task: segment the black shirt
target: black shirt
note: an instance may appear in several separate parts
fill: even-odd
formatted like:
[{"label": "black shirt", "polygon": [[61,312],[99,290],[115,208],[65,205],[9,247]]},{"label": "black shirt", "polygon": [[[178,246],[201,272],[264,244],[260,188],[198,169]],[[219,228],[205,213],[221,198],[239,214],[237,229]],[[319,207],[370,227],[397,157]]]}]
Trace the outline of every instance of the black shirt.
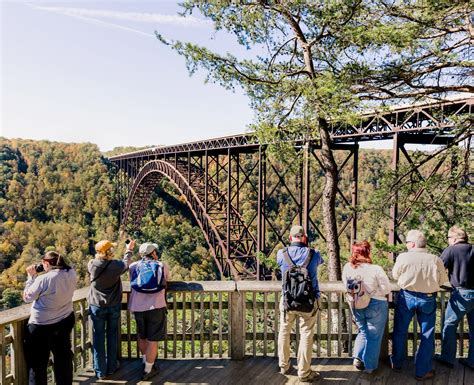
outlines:
[{"label": "black shirt", "polygon": [[474,289],[474,246],[468,243],[457,243],[450,246],[444,250],[440,257],[443,261],[445,266],[448,270],[451,285],[457,288]]}]

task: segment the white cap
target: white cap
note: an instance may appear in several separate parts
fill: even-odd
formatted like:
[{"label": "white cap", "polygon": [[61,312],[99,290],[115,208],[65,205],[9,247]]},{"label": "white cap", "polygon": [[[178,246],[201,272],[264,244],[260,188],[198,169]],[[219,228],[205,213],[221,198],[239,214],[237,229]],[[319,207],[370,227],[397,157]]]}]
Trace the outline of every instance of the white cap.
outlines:
[{"label": "white cap", "polygon": [[153,251],[158,249],[158,245],[154,243],[149,243],[147,242],[140,245],[139,249],[139,253],[141,256],[145,256],[151,254]]}]

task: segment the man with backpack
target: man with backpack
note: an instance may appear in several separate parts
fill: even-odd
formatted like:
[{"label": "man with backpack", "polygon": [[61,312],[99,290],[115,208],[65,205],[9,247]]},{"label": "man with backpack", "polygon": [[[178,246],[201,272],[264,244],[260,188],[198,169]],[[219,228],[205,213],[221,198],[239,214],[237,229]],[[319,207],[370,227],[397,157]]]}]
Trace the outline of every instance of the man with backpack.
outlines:
[{"label": "man with backpack", "polygon": [[311,364],[314,329],[318,308],[319,288],[317,276],[317,267],[324,262],[319,252],[307,246],[307,236],[302,226],[295,225],[291,229],[289,238],[291,243],[289,247],[279,250],[277,254],[277,261],[282,273],[282,298],[280,304],[280,325],[278,343],[278,350],[280,373],[285,375],[290,372],[290,338],[291,332],[297,318],[300,320],[300,338],[297,356],[298,368],[298,376],[301,382],[312,382],[320,376],[318,372],[311,370]]},{"label": "man with backpack", "polygon": [[166,332],[166,302],[165,293],[166,283],[169,279],[169,269],[167,265],[158,260],[158,245],[153,243],[143,243],[138,250],[142,260],[132,263],[129,268],[130,276],[131,292],[129,302],[129,311],[133,312],[135,317],[137,328],[139,349],[141,353],[144,366],[143,380],[148,380],[158,373],[158,367],[154,364],[157,356],[158,340],[164,340]]}]

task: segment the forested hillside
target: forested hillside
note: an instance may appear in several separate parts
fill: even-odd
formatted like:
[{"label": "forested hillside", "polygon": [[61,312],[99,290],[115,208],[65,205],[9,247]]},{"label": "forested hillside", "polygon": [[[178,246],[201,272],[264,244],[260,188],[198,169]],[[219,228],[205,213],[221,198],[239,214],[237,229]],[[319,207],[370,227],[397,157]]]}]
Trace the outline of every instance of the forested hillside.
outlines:
[{"label": "forested hillside", "polygon": [[[118,257],[122,250],[124,239],[119,239],[113,167],[105,156],[136,150],[123,147],[103,155],[95,144],[71,144],[43,141],[0,139],[0,308],[20,304],[19,294],[26,279],[25,266],[40,260],[40,256],[49,248],[54,248],[64,255],[79,273],[81,286],[88,284],[86,262],[94,256],[94,243],[105,238],[121,242],[116,251]],[[408,178],[399,189],[399,212],[408,211],[400,229],[402,234],[408,228],[419,228],[426,232],[430,249],[439,253],[446,245],[446,231],[452,224],[457,223],[472,232],[473,203],[470,184],[462,183],[461,176],[469,174],[471,160],[459,148],[449,156],[456,156],[456,170],[449,162],[439,169],[435,177],[428,180],[407,173]],[[173,280],[211,280],[216,278],[215,267],[203,235],[182,197],[164,180],[155,192],[137,235],[138,242],[153,241],[159,244],[163,259],[170,264]],[[374,246],[375,261],[389,268],[388,217],[394,175],[389,172],[391,151],[361,150],[359,156],[359,186],[358,239],[368,239]],[[276,229],[284,229],[294,216],[294,203],[288,191],[279,184],[277,175],[269,173],[267,177],[267,190],[275,188],[273,195],[266,201],[266,214]],[[249,185],[240,190],[243,218],[251,218],[256,207],[255,192]],[[340,189],[350,201],[352,174],[350,162],[340,173]],[[322,183],[323,174],[313,171],[311,183],[311,196],[316,198]],[[281,244],[274,235],[267,231],[267,243],[277,246],[266,261],[271,268],[275,252]],[[350,240],[347,230],[341,237],[342,256],[347,258]],[[312,229],[311,234],[312,244],[324,252],[325,246],[321,237]],[[339,197],[337,210],[342,219],[348,217],[350,209]],[[316,205],[310,216],[319,224],[321,207]],[[287,183],[290,188],[298,186],[298,179],[288,177]],[[336,153],[337,162],[340,166],[348,154]],[[427,191],[415,203],[413,198],[420,189]],[[407,161],[400,164],[400,174],[406,173]],[[286,165],[275,163],[283,176]],[[430,163],[426,163],[422,172],[429,173]],[[242,167],[251,167],[242,160]],[[321,272],[324,280],[324,266]]]},{"label": "forested hillside", "polygon": [[[0,290],[4,307],[18,304],[18,294],[26,279],[25,266],[38,261],[47,248],[54,248],[64,255],[79,273],[81,286],[87,283],[86,263],[94,255],[94,243],[103,238],[117,240],[117,211],[112,166],[95,144],[71,144],[43,141],[0,139]],[[173,196],[158,192],[144,221],[141,238],[154,240],[165,248],[163,258],[170,263],[173,276],[177,279],[213,279],[212,261],[201,232],[191,221],[191,215],[187,208]]]}]

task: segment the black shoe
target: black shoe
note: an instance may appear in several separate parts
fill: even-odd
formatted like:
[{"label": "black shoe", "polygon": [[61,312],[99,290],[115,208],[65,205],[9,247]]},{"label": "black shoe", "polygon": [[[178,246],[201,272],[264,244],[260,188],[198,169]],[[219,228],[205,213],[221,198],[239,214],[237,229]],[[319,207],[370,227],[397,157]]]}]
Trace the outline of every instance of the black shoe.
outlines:
[{"label": "black shoe", "polygon": [[474,366],[470,365],[466,358],[459,358],[459,360],[458,360],[461,365],[462,363],[462,365],[474,370]]},{"label": "black shoe", "polygon": [[435,373],[434,370],[432,370],[428,372],[424,375],[422,376],[417,376],[415,377],[417,381],[422,381],[426,380],[431,379],[433,378]]},{"label": "black shoe", "polygon": [[113,371],[108,372],[107,375],[112,375],[117,372],[120,368],[120,361],[117,360],[116,367]]},{"label": "black shoe", "polygon": [[301,383],[311,383],[321,378],[321,376],[319,372],[314,371],[310,371],[310,373],[304,377],[299,377],[300,384]]},{"label": "black shoe", "polygon": [[391,368],[393,372],[397,373],[401,373],[402,371],[402,367],[398,367],[393,365],[394,364],[391,364]]},{"label": "black shoe", "polygon": [[454,364],[450,363],[443,359],[441,355],[439,354],[435,354],[434,356],[434,360],[443,365],[451,369],[455,368],[454,367]]},{"label": "black shoe", "polygon": [[153,366],[150,372],[144,372],[142,379],[143,380],[148,380],[152,378],[159,373],[159,371],[157,367]]},{"label": "black shoe", "polygon": [[365,366],[363,362],[358,358],[354,358],[353,361],[353,366],[358,370],[363,371],[365,368]]}]

